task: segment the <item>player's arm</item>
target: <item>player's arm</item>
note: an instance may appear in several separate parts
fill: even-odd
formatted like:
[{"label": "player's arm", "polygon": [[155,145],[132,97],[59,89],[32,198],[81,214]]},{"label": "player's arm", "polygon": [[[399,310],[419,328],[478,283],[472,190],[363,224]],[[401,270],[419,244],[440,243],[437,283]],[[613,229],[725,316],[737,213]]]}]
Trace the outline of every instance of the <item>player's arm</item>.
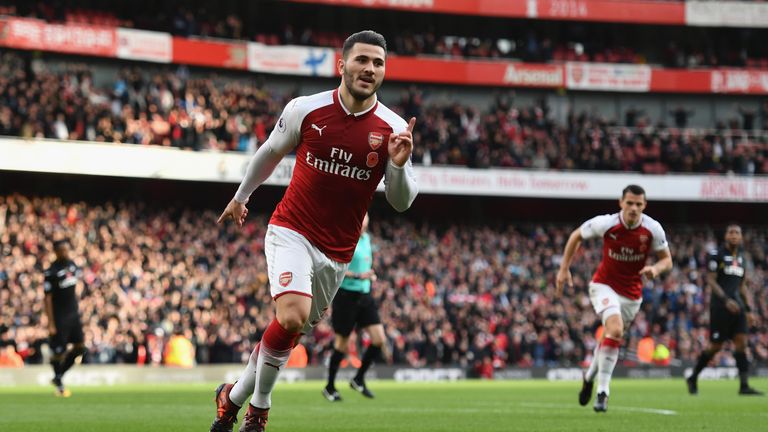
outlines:
[{"label": "player's arm", "polygon": [[248,212],[246,205],[250,196],[273,172],[284,156],[291,152],[298,145],[300,134],[300,124],[302,119],[297,108],[297,98],[287,105],[270,136],[256,152],[249,163],[244,177],[235,195],[216,222],[221,223],[229,217],[239,226],[243,224]]},{"label": "player's arm", "polygon": [[573,286],[572,276],[570,270],[570,266],[573,259],[583,240],[581,230],[581,226],[571,233],[564,249],[563,256],[556,278],[556,295],[561,296],[563,287],[566,283],[570,286]]},{"label": "player's arm", "polygon": [[736,314],[740,312],[741,309],[736,301],[728,296],[723,288],[717,283],[718,270],[720,266],[718,251],[714,251],[709,254],[708,271],[706,280],[707,284],[711,291],[711,295],[720,298],[724,303],[729,312]]},{"label": "player's arm", "polygon": [[729,312],[736,314],[740,313],[741,308],[736,300],[730,297],[726,294],[724,290],[717,281],[717,271],[710,271],[707,275],[707,285],[710,287],[712,295],[720,298],[724,303]]},{"label": "player's arm", "polygon": [[639,273],[650,279],[654,279],[659,275],[672,269],[673,263],[665,232],[660,224],[654,221],[655,222],[649,225],[648,227],[652,234],[652,250],[656,252],[657,260],[655,264],[648,266],[644,266]]},{"label": "player's arm", "polygon": [[390,135],[388,143],[389,162],[387,165],[385,173],[385,196],[392,207],[400,213],[408,209],[414,200],[418,193],[418,187],[410,158],[413,148],[413,137],[412,132],[416,120],[414,116],[410,120],[405,130],[397,134],[394,133]]},{"label": "player's arm", "polygon": [[46,316],[48,320],[48,327],[49,335],[52,336],[56,333],[57,329],[56,329],[53,311],[53,302],[51,290],[52,290],[51,275],[47,271],[45,275],[44,288],[44,311]]},{"label": "player's arm", "polygon": [[739,291],[742,302],[743,308],[747,315],[748,320],[752,326],[754,319],[752,312],[753,309],[751,305],[753,304],[752,299],[748,290],[748,284],[746,275],[746,271],[745,274],[739,287]]},{"label": "player's arm", "polygon": [[668,248],[657,251],[657,262],[652,265],[643,267],[639,273],[651,279],[655,278],[659,275],[672,269],[673,263],[670,251]]}]

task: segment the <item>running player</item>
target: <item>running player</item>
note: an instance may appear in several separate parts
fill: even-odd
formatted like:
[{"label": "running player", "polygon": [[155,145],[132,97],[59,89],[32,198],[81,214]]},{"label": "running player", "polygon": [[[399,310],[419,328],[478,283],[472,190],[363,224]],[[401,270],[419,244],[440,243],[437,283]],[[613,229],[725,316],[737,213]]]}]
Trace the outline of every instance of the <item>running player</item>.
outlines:
[{"label": "running player", "polygon": [[386,40],[373,30],[352,34],[344,43],[338,67],[342,83],[337,89],[295,99],[288,103],[269,138],[257,151],[236,194],[219,218],[219,223],[230,218],[241,227],[247,214],[246,204],[252,192],[267,179],[283,157],[292,151],[296,151],[296,161],[291,181],[283,198],[272,215],[265,239],[265,247],[271,291],[276,307],[276,318],[268,327],[236,384],[222,384],[216,391],[217,414],[210,431],[231,431],[239,409],[252,394],[240,431],[265,431],[274,383],[298,339],[321,320],[344,277],[360,236],[363,219],[379,183],[384,177],[386,199],[397,211],[405,211],[416,197],[417,188],[410,160],[413,147],[412,132],[416,119],[412,117],[408,123],[377,100],[376,92],[384,80],[386,56]]},{"label": "running player", "polygon": [[[556,295],[561,296],[564,283],[572,286],[572,278],[569,267],[583,239],[603,238],[603,253],[602,260],[589,285],[590,300],[596,313],[601,317],[604,327],[603,339],[596,348],[594,358],[584,376],[579,402],[582,406],[587,405],[591,397],[595,375],[598,381],[597,396],[594,406],[596,412],[607,412],[610,379],[618,359],[618,353],[625,333],[641,306],[642,275],[652,279],[672,268],[672,260],[663,228],[658,222],[643,213],[647,203],[644,189],[636,185],[629,185],[623,191],[619,204],[621,209],[619,213],[594,217],[572,232],[565,247],[561,264],[556,279]],[[647,258],[652,252],[657,256],[657,262],[653,265],[646,265]]]}]

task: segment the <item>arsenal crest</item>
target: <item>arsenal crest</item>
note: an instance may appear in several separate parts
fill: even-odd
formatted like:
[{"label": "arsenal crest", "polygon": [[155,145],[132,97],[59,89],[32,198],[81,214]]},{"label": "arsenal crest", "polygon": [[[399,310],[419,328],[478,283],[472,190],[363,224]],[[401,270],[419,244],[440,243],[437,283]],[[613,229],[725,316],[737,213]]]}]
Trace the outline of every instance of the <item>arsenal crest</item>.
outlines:
[{"label": "arsenal crest", "polygon": [[368,139],[369,144],[372,149],[376,150],[380,147],[383,142],[384,137],[382,133],[376,132],[369,132]]},{"label": "arsenal crest", "polygon": [[279,283],[282,287],[286,287],[287,286],[291,283],[292,279],[292,272],[284,272],[280,274],[279,279]]}]

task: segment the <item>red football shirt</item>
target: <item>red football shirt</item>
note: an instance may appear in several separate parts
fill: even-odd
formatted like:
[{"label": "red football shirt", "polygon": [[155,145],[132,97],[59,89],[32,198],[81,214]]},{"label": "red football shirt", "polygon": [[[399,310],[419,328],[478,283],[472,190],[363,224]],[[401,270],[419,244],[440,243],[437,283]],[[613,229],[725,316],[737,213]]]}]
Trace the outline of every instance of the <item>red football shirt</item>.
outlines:
[{"label": "red football shirt", "polygon": [[650,253],[666,249],[668,245],[663,228],[660,223],[646,215],[642,215],[640,223],[636,226],[631,228],[624,223],[620,213],[597,216],[585,222],[580,228],[582,239],[603,237],[603,254],[602,259],[593,277],[593,282],[605,284],[609,286],[620,295],[632,299],[639,299],[642,295],[642,281],[639,271],[644,267]]},{"label": "red football shirt", "polygon": [[408,123],[377,100],[369,110],[353,114],[340,102],[337,89],[309,96],[296,98],[287,105],[267,143],[275,151],[283,155],[296,149],[296,160],[291,181],[285,194],[272,216],[269,223],[291,229],[301,234],[330,258],[339,262],[350,262],[360,235],[362,221],[389,162],[387,146],[389,134],[405,131]]}]

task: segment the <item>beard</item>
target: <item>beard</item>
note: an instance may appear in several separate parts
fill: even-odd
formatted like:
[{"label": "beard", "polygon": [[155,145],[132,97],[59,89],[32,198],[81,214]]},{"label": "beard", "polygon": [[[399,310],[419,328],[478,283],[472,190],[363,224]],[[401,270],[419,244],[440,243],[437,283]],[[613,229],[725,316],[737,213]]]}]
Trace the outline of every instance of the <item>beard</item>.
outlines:
[{"label": "beard", "polygon": [[373,88],[367,92],[358,90],[354,88],[353,83],[354,85],[355,78],[352,73],[348,72],[346,68],[344,68],[343,75],[345,85],[350,94],[358,101],[363,101],[367,99],[373,95],[380,87],[382,83],[381,81],[373,84]]}]

